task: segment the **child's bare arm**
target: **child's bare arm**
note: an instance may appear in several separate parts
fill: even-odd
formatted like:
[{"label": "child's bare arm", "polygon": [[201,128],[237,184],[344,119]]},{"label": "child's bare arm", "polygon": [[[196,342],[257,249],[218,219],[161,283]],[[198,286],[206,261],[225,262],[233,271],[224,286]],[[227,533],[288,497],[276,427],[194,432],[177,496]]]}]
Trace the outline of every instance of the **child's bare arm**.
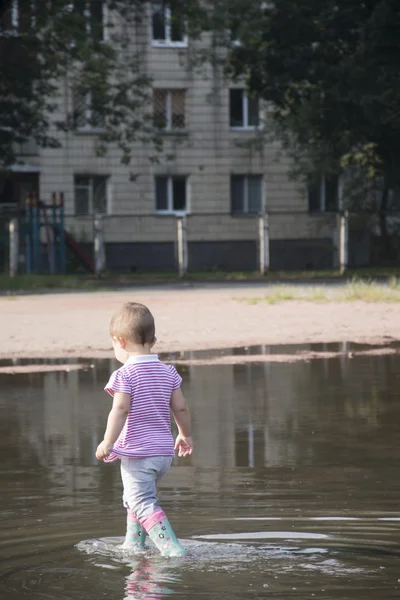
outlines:
[{"label": "child's bare arm", "polygon": [[178,456],[186,456],[191,454],[193,449],[193,444],[191,436],[191,419],[190,412],[182,392],[181,387],[173,391],[171,399],[171,408],[178,430],[178,435],[175,442],[175,450],[178,450]]},{"label": "child's bare arm", "polygon": [[99,445],[96,452],[96,456],[99,460],[103,460],[111,451],[123,428],[130,408],[130,401],[131,399],[130,394],[121,392],[115,392],[113,400],[113,405],[108,417],[106,429],[103,440]]},{"label": "child's bare arm", "polygon": [[190,412],[185,399],[182,392],[181,388],[177,388],[177,389],[173,391],[171,398],[171,409],[180,434],[185,437],[191,437],[191,423]]}]

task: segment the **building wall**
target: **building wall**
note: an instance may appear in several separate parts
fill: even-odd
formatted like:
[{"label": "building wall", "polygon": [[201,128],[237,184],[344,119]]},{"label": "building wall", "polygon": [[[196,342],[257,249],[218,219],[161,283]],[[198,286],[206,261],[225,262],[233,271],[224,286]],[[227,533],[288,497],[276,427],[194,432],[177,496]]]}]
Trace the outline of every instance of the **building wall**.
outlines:
[{"label": "building wall", "polygon": [[[43,149],[40,153],[40,197],[46,202],[50,200],[52,192],[64,192],[68,229],[80,242],[90,244],[93,239],[92,217],[76,217],[74,205],[74,174],[108,175],[110,179],[109,213],[104,222],[107,257],[110,267],[126,269],[148,268],[158,261],[161,268],[172,264],[175,255],[176,227],[175,217],[155,215],[154,175],[188,175],[189,213],[194,215],[188,218],[189,262],[197,268],[209,268],[213,263],[231,268],[257,268],[258,223],[256,218],[230,216],[230,174],[263,174],[265,206],[270,215],[271,261],[281,268],[293,268],[294,263],[303,268],[310,264],[313,252],[324,246],[322,262],[326,268],[332,266],[334,220],[330,217],[318,217],[307,214],[306,191],[288,177],[288,160],[277,155],[278,145],[273,143],[265,144],[260,152],[242,145],[254,139],[255,133],[251,131],[231,131],[229,125],[229,84],[209,65],[199,74],[190,67],[194,46],[191,41],[186,49],[152,47],[150,21],[145,27],[132,32],[132,45],[141,52],[143,69],[154,78],[154,86],[161,88],[183,88],[187,90],[186,107],[187,133],[182,135],[165,135],[165,153],[174,153],[174,159],[159,165],[151,164],[148,159],[151,149],[139,143],[133,144],[133,157],[130,166],[121,165],[121,155],[116,147],[110,147],[107,156],[100,158],[95,156],[95,135],[88,133],[55,132],[63,146],[58,149]],[[71,108],[71,89],[67,80],[60,84],[58,115],[61,119]],[[197,45],[207,46],[212,42],[206,35]],[[301,248],[304,259],[295,258],[297,248]],[[282,252],[288,239],[290,250]],[[307,247],[304,240],[314,240]],[[152,245],[152,250],[146,249],[146,244]]]}]

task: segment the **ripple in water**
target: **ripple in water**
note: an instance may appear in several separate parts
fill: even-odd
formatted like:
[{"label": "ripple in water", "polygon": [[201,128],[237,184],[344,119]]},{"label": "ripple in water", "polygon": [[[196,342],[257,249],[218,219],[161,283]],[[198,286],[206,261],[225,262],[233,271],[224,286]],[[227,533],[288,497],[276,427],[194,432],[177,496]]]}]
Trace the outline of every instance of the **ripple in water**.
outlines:
[{"label": "ripple in water", "polygon": [[[215,539],[251,539],[255,541],[265,539],[327,539],[326,535],[311,534],[290,532],[258,532],[260,533],[228,535],[221,534],[200,536],[195,539],[181,541],[188,551],[188,555],[182,558],[162,558],[157,550],[152,546],[148,546],[143,550],[133,552],[122,548],[124,537],[112,537],[97,539],[90,539],[82,541],[75,546],[78,550],[89,556],[95,566],[108,569],[117,569],[122,564],[131,566],[140,565],[143,561],[155,564],[163,564],[185,570],[228,571],[237,572],[248,569],[250,564],[265,563],[266,560],[284,560],[280,565],[281,572],[290,571],[295,567],[312,571],[318,570],[327,574],[346,575],[350,573],[362,573],[365,569],[345,567],[338,558],[325,558],[329,552],[328,548],[312,547],[283,546],[274,544],[253,544],[211,541],[198,541],[198,538],[210,540]],[[308,562],[299,562],[299,557]],[[110,561],[105,564],[104,559]]]}]

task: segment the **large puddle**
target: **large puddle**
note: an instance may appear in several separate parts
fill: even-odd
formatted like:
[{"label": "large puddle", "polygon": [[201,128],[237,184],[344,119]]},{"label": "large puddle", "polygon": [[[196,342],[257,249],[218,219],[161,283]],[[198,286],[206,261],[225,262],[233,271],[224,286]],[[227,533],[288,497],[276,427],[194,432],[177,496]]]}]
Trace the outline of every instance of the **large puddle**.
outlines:
[{"label": "large puddle", "polygon": [[151,549],[138,556],[125,555],[119,548],[125,520],[118,466],[99,464],[93,453],[103,433],[111,400],[101,390],[116,362],[109,360],[94,361],[84,370],[70,369],[37,373],[0,374],[0,559],[0,600],[34,599],[125,600],[160,600],[176,596],[187,600],[273,598],[363,600],[400,598],[399,424],[400,420],[400,355],[359,355],[350,351],[339,356],[298,362],[252,362],[214,365],[182,364],[178,367],[193,414],[195,453],[190,460],[177,459],[160,487],[161,502],[178,534],[191,553],[188,559],[162,559]]}]

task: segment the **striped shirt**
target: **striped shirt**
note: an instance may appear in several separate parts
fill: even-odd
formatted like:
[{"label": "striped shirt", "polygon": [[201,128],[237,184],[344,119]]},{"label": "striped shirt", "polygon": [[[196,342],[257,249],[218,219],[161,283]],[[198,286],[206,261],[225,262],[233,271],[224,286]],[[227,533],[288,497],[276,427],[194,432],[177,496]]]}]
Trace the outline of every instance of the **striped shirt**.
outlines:
[{"label": "striped shirt", "polygon": [[123,456],[138,458],[154,456],[174,456],[174,442],[171,431],[170,410],[170,403],[172,392],[181,386],[182,379],[173,366],[162,363],[155,354],[150,354],[130,357],[124,365],[113,373],[104,390],[113,396],[116,391],[131,394],[130,409],[123,429],[110,454],[105,460],[111,462]]}]

